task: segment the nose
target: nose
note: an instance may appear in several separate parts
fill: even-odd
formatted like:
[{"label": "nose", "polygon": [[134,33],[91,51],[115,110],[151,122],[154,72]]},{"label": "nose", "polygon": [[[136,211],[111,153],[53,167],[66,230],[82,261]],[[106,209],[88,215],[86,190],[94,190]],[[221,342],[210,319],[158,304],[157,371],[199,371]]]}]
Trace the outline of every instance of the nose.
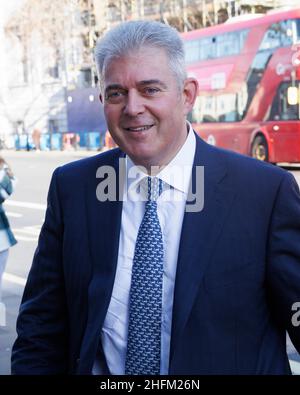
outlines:
[{"label": "nose", "polygon": [[134,90],[129,90],[126,99],[126,103],[124,109],[124,114],[131,116],[135,116],[144,112],[144,108],[143,97],[142,98],[138,91]]}]

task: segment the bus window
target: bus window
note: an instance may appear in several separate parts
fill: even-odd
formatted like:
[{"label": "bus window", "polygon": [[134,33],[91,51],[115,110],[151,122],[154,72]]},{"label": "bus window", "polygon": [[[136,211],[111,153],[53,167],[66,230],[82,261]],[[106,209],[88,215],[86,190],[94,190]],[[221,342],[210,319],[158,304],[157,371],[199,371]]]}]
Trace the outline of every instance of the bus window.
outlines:
[{"label": "bus window", "polygon": [[221,57],[228,56],[228,54],[232,55],[236,55],[240,52],[239,43],[239,32],[231,32],[233,33],[229,33],[217,36],[217,57]]},{"label": "bus window", "polygon": [[241,120],[242,115],[238,108],[238,94],[220,94],[215,96],[198,96],[197,98],[190,118],[191,122],[199,123],[204,122],[236,122]]},{"label": "bus window", "polygon": [[249,70],[248,75],[246,79],[247,85],[247,103],[245,109],[246,113],[256,92],[257,87],[261,80],[267,66],[267,65],[271,58],[273,53],[273,49],[269,49],[267,50],[259,51],[255,56]]},{"label": "bus window", "polygon": [[241,89],[238,91],[237,96],[237,109],[238,117],[241,121],[242,120],[246,113],[246,111],[248,100],[248,88],[246,83],[245,81],[242,85]]},{"label": "bus window", "polygon": [[[291,19],[287,20],[272,24],[270,28],[266,32],[261,44],[259,50],[260,51],[268,49],[274,49],[279,47],[283,47],[291,45],[296,41],[299,41],[299,20],[294,20]],[[296,28],[296,34],[294,33]]]},{"label": "bus window", "polygon": [[211,36],[187,41],[184,43],[185,51],[185,60],[187,64],[196,63],[194,62],[229,56],[238,55],[242,51],[249,29],[244,29],[239,31],[226,33],[215,36]]},{"label": "bus window", "polygon": [[297,20],[294,20],[295,37],[294,39],[295,43],[299,43],[300,41],[300,19],[295,19]]},{"label": "bus window", "polygon": [[185,59],[186,63],[192,63],[197,62],[200,58],[200,42],[197,40],[192,40],[185,43]]},{"label": "bus window", "polygon": [[279,87],[277,91],[276,95],[273,101],[270,116],[270,120],[300,120],[299,108],[299,104],[289,104],[287,98],[288,98],[287,91],[288,87],[292,85],[289,83],[282,83]]},{"label": "bus window", "polygon": [[211,96],[198,96],[196,99],[192,112],[191,117],[191,121],[195,123],[208,122],[217,122],[215,115],[216,113],[216,104],[215,97]]},{"label": "bus window", "polygon": [[235,94],[224,94],[216,96],[217,117],[217,121],[220,122],[235,122],[240,120],[238,115],[237,108],[237,95]]},{"label": "bus window", "polygon": [[285,20],[287,21],[283,21],[280,23],[281,31],[281,45],[284,46],[288,46],[293,44],[293,21],[291,20]]},{"label": "bus window", "polygon": [[270,27],[266,32],[259,48],[259,51],[261,51],[269,49],[273,49],[281,46],[281,32],[280,25],[279,23],[275,23],[270,26]]},{"label": "bus window", "polygon": [[216,41],[214,37],[208,37],[200,40],[200,60],[212,59],[216,57],[216,46],[215,41]]}]

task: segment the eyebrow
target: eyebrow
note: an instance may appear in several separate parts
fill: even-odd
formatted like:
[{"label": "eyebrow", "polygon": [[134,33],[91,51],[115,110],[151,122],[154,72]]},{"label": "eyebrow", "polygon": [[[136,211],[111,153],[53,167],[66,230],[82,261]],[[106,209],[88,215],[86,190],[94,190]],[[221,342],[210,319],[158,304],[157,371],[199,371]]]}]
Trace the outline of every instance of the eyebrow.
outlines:
[{"label": "eyebrow", "polygon": [[160,85],[162,88],[167,89],[167,85],[163,82],[161,80],[155,79],[152,79],[148,80],[143,80],[139,82],[138,81],[138,85],[151,85],[153,84]]},{"label": "eyebrow", "polygon": [[[143,80],[138,82],[137,85],[142,85],[140,86],[148,85],[152,85],[157,84],[155,85],[160,85],[162,88],[167,89],[167,85],[160,80],[156,79],[152,79],[148,80]],[[122,85],[118,84],[111,84],[106,87],[105,92],[106,93],[111,90],[120,89],[125,89]]]},{"label": "eyebrow", "polygon": [[108,85],[105,90],[105,93],[110,90],[119,89],[125,89],[119,84],[110,84],[112,85]]}]

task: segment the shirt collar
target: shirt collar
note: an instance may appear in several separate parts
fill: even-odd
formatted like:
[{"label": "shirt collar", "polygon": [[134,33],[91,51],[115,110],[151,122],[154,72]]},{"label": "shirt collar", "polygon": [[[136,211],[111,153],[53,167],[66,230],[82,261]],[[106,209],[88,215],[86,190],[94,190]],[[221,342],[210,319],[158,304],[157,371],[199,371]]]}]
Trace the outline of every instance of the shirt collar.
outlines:
[{"label": "shirt collar", "polygon": [[[164,167],[156,176],[173,188],[178,190],[188,195],[189,186],[192,173],[192,169],[196,147],[196,139],[191,125],[187,120],[188,132],[186,140],[176,155],[167,166]],[[127,181],[128,191],[132,189],[136,189],[138,184],[148,175],[140,170],[133,162],[130,157],[126,154],[126,163]]]},{"label": "shirt collar", "polygon": [[186,139],[180,150],[178,152],[168,165],[161,170],[158,175],[161,179],[175,189],[187,194],[188,192],[192,171],[196,146],[196,139],[191,124],[187,121],[188,129],[188,134]]}]

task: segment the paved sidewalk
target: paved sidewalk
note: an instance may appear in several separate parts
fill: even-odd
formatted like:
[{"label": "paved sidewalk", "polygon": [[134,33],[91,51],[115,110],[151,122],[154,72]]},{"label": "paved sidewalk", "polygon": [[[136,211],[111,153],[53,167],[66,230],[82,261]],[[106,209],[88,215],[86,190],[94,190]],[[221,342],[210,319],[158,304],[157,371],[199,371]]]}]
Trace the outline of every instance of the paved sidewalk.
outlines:
[{"label": "paved sidewalk", "polygon": [[22,150],[18,151],[14,150],[1,150],[1,155],[5,157],[29,157],[41,155],[44,156],[60,156],[62,155],[68,157],[75,157],[73,158],[79,157],[77,158],[92,156],[101,153],[100,151],[93,150],[79,149],[77,150],[67,150],[61,151],[57,150],[47,151],[34,151],[36,150],[28,151]]}]

